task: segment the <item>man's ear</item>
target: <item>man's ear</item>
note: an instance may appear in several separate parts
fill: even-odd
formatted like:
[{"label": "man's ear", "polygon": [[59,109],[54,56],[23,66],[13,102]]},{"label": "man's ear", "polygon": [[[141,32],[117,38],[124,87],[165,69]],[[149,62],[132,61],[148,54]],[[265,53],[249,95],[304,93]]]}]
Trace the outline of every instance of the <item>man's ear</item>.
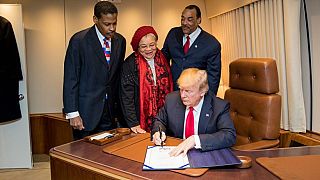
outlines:
[{"label": "man's ear", "polygon": [[95,16],[93,16],[93,22],[96,24],[98,22],[98,18]]},{"label": "man's ear", "polygon": [[199,18],[197,18],[197,23],[200,24],[201,22],[201,17]]},{"label": "man's ear", "polygon": [[204,89],[201,93],[201,97],[203,97],[206,93],[206,91]]}]

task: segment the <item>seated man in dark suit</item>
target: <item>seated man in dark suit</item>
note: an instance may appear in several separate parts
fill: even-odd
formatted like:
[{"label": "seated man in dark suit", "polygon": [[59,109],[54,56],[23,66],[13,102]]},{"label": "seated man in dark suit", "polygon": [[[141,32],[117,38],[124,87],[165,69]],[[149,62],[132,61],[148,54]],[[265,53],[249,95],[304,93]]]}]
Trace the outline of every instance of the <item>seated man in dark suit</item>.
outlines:
[{"label": "seated man in dark suit", "polygon": [[[186,155],[187,151],[192,148],[201,149],[202,151],[206,151],[224,148],[232,146],[236,140],[236,134],[234,126],[229,113],[229,103],[221,99],[216,97],[213,93],[208,91],[209,87],[208,88],[207,71],[194,68],[190,68],[183,71],[177,82],[181,91],[176,91],[167,95],[164,107],[160,109],[158,114],[154,120],[152,129],[153,141],[156,145],[160,145],[162,141],[166,140],[166,135],[183,139],[185,140],[169,153],[172,156],[176,156],[182,153]],[[160,140],[160,137],[159,129],[162,129],[162,136]]]}]

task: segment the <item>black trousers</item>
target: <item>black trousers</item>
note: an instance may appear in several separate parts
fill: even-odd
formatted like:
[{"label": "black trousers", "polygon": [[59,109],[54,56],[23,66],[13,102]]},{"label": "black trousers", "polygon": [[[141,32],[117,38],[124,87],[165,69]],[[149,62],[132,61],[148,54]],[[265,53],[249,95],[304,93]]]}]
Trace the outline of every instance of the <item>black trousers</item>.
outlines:
[{"label": "black trousers", "polygon": [[81,139],[87,136],[101,132],[110,130],[116,128],[116,124],[113,118],[112,118],[108,104],[108,100],[106,100],[104,106],[104,108],[102,116],[96,128],[91,131],[81,130],[74,129],[73,132],[73,139],[76,140]]}]

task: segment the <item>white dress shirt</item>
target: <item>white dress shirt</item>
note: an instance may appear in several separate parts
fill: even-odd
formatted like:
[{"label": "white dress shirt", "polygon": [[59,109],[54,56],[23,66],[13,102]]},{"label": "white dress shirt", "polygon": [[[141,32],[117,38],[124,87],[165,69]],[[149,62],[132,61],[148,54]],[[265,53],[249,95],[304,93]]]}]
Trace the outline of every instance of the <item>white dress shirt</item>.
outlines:
[{"label": "white dress shirt", "polygon": [[[105,35],[104,37],[98,29],[96,25],[95,26],[96,33],[100,42],[101,46],[101,47],[105,47],[104,42]],[[111,53],[111,39],[107,39],[108,45],[109,43],[110,51]]]},{"label": "white dress shirt", "polygon": [[156,86],[156,73],[155,68],[154,59],[146,59],[150,68],[152,72],[152,76],[154,81],[154,85]]},{"label": "white dress shirt", "polygon": [[[189,35],[189,37],[190,39],[189,40],[190,42],[189,49],[191,46],[194,42],[201,32],[201,30],[198,26],[197,29]],[[188,35],[184,35],[183,38],[183,45],[186,43],[187,39],[187,37]]]}]

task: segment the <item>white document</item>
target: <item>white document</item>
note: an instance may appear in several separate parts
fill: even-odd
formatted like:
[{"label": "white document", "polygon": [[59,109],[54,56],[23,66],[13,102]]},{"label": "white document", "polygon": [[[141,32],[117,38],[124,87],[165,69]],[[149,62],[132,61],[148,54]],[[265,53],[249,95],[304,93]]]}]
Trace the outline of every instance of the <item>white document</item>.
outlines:
[{"label": "white document", "polygon": [[158,146],[148,146],[144,163],[143,168],[143,170],[158,170],[181,169],[190,168],[188,158],[187,156],[183,157],[180,155],[176,157],[171,157],[169,154],[170,151],[176,147],[177,146],[162,146],[164,147]]},{"label": "white document", "polygon": [[113,134],[108,133],[104,133],[102,134],[91,137],[90,136],[90,140],[92,140],[96,139],[97,140],[102,139],[109,138],[113,136]]}]

